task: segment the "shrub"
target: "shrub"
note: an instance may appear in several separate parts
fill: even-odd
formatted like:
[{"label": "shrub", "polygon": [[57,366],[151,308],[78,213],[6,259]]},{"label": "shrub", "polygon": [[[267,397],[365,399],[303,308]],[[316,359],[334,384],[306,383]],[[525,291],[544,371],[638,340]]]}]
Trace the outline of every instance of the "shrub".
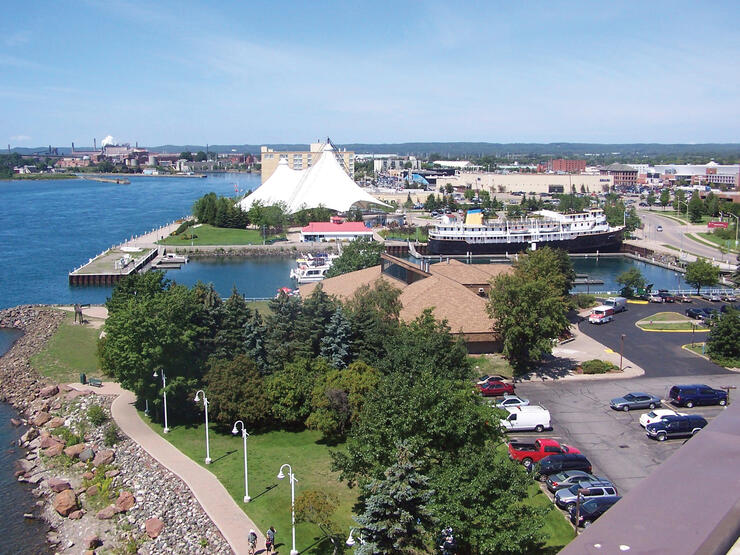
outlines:
[{"label": "shrub", "polygon": [[84,438],[80,435],[74,434],[68,427],[62,426],[52,430],[51,434],[58,436],[65,441],[66,445],[73,445],[84,442]]},{"label": "shrub", "polygon": [[101,406],[97,405],[92,405],[87,412],[87,417],[90,422],[95,426],[99,426],[103,424],[108,418],[104,410]]},{"label": "shrub", "polygon": [[595,296],[590,294],[583,293],[579,293],[572,296],[573,301],[578,308],[581,309],[589,308],[595,305],[597,301]]},{"label": "shrub", "polygon": [[618,370],[618,367],[610,362],[598,359],[594,359],[592,360],[586,361],[581,364],[582,369],[584,374],[600,374],[607,373],[613,371]]},{"label": "shrub", "polygon": [[186,230],[191,226],[195,224],[195,220],[187,220],[183,222],[182,222],[174,232],[173,235],[178,235],[182,233]]},{"label": "shrub", "polygon": [[105,429],[103,439],[105,445],[110,447],[114,445],[118,442],[119,438],[118,428],[114,423],[110,423]]}]

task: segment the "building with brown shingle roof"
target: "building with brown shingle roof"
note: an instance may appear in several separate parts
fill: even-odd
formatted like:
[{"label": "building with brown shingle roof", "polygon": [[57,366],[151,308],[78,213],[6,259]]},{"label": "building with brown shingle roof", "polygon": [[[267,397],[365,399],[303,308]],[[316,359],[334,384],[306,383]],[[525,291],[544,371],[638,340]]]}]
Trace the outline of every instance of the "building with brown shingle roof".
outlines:
[{"label": "building with brown shingle roof", "polygon": [[[486,353],[500,351],[500,342],[492,330],[492,322],[486,309],[490,281],[498,274],[512,272],[509,264],[465,264],[456,260],[451,260],[428,265],[424,270],[401,259],[383,254],[381,265],[326,279],[321,282],[324,292],[343,301],[350,298],[358,288],[366,285],[371,286],[378,280],[382,280],[401,290],[399,299],[402,306],[400,316],[401,320],[408,322],[420,316],[425,309],[432,308],[436,319],[447,320],[452,333],[462,336],[470,353]],[[313,292],[317,284],[311,283],[300,286],[300,293],[305,298]]]}]

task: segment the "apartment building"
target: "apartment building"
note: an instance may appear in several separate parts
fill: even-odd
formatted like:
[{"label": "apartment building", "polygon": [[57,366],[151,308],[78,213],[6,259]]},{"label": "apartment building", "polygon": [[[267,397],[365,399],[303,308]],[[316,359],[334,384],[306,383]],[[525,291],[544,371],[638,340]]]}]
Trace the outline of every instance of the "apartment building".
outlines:
[{"label": "apartment building", "polygon": [[[324,148],[326,142],[311,143],[309,151],[277,151],[265,146],[261,146],[261,182],[264,183],[274,172],[277,168],[279,163],[282,159],[286,160],[290,169],[298,171],[310,168],[319,158]],[[355,153],[344,149],[335,148],[334,153],[339,163],[351,178],[354,179],[354,169]]]}]

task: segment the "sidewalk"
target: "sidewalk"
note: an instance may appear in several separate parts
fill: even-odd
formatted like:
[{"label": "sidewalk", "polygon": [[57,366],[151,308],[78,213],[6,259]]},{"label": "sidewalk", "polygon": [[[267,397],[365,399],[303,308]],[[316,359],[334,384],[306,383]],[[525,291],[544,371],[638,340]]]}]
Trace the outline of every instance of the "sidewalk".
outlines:
[{"label": "sidewalk", "polygon": [[247,534],[250,529],[254,529],[258,536],[258,553],[265,545],[265,538],[258,528],[236,503],[223,486],[213,474],[182,453],[167,441],[152,430],[140,417],[134,405],[135,396],[132,392],[122,389],[118,383],[106,382],[100,388],[77,384],[68,384],[74,389],[91,391],[98,394],[117,396],[111,407],[112,416],[121,431],[137,443],[154,458],[184,481],[204,510],[218,528],[233,550],[237,555],[248,554]]}]

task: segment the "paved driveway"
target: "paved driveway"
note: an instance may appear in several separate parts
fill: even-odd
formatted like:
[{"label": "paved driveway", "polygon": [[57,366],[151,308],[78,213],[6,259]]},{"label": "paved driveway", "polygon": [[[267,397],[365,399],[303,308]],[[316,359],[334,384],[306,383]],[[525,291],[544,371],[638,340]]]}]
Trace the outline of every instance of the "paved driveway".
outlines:
[{"label": "paved driveway", "polygon": [[[632,391],[642,391],[666,398],[669,388],[677,383],[698,382],[717,387],[728,385],[739,386],[731,395],[732,402],[740,402],[740,374],[730,373],[726,375],[707,376],[694,380],[683,377],[670,379],[645,377],[596,381],[554,380],[517,383],[517,393],[529,399],[534,404],[541,404],[551,411],[553,431],[542,434],[531,433],[513,434],[509,436],[531,440],[537,437],[552,437],[578,448],[592,461],[595,474],[607,477],[613,481],[621,493],[625,493],[631,489],[683,444],[683,440],[676,439],[660,442],[648,438],[638,423],[640,414],[647,411],[641,410],[626,412],[611,410],[608,405],[609,400]],[[677,410],[681,412],[701,414],[710,421],[724,409],[713,406]]]},{"label": "paved driveway", "polygon": [[[623,355],[645,370],[645,377],[688,376],[700,376],[732,373],[717,365],[682,349],[681,346],[692,341],[692,332],[676,333],[647,332],[639,329],[634,324],[647,316],[660,312],[676,311],[684,315],[686,308],[710,306],[718,310],[722,303],[712,303],[696,300],[691,303],[671,303],[642,305],[638,304],[628,304],[628,310],[615,315],[614,320],[608,324],[598,325],[591,324],[584,320],[579,325],[579,329],[585,334],[618,353],[620,352],[621,334],[625,335]],[[695,332],[694,336],[697,343],[706,340],[707,332]]]}]

